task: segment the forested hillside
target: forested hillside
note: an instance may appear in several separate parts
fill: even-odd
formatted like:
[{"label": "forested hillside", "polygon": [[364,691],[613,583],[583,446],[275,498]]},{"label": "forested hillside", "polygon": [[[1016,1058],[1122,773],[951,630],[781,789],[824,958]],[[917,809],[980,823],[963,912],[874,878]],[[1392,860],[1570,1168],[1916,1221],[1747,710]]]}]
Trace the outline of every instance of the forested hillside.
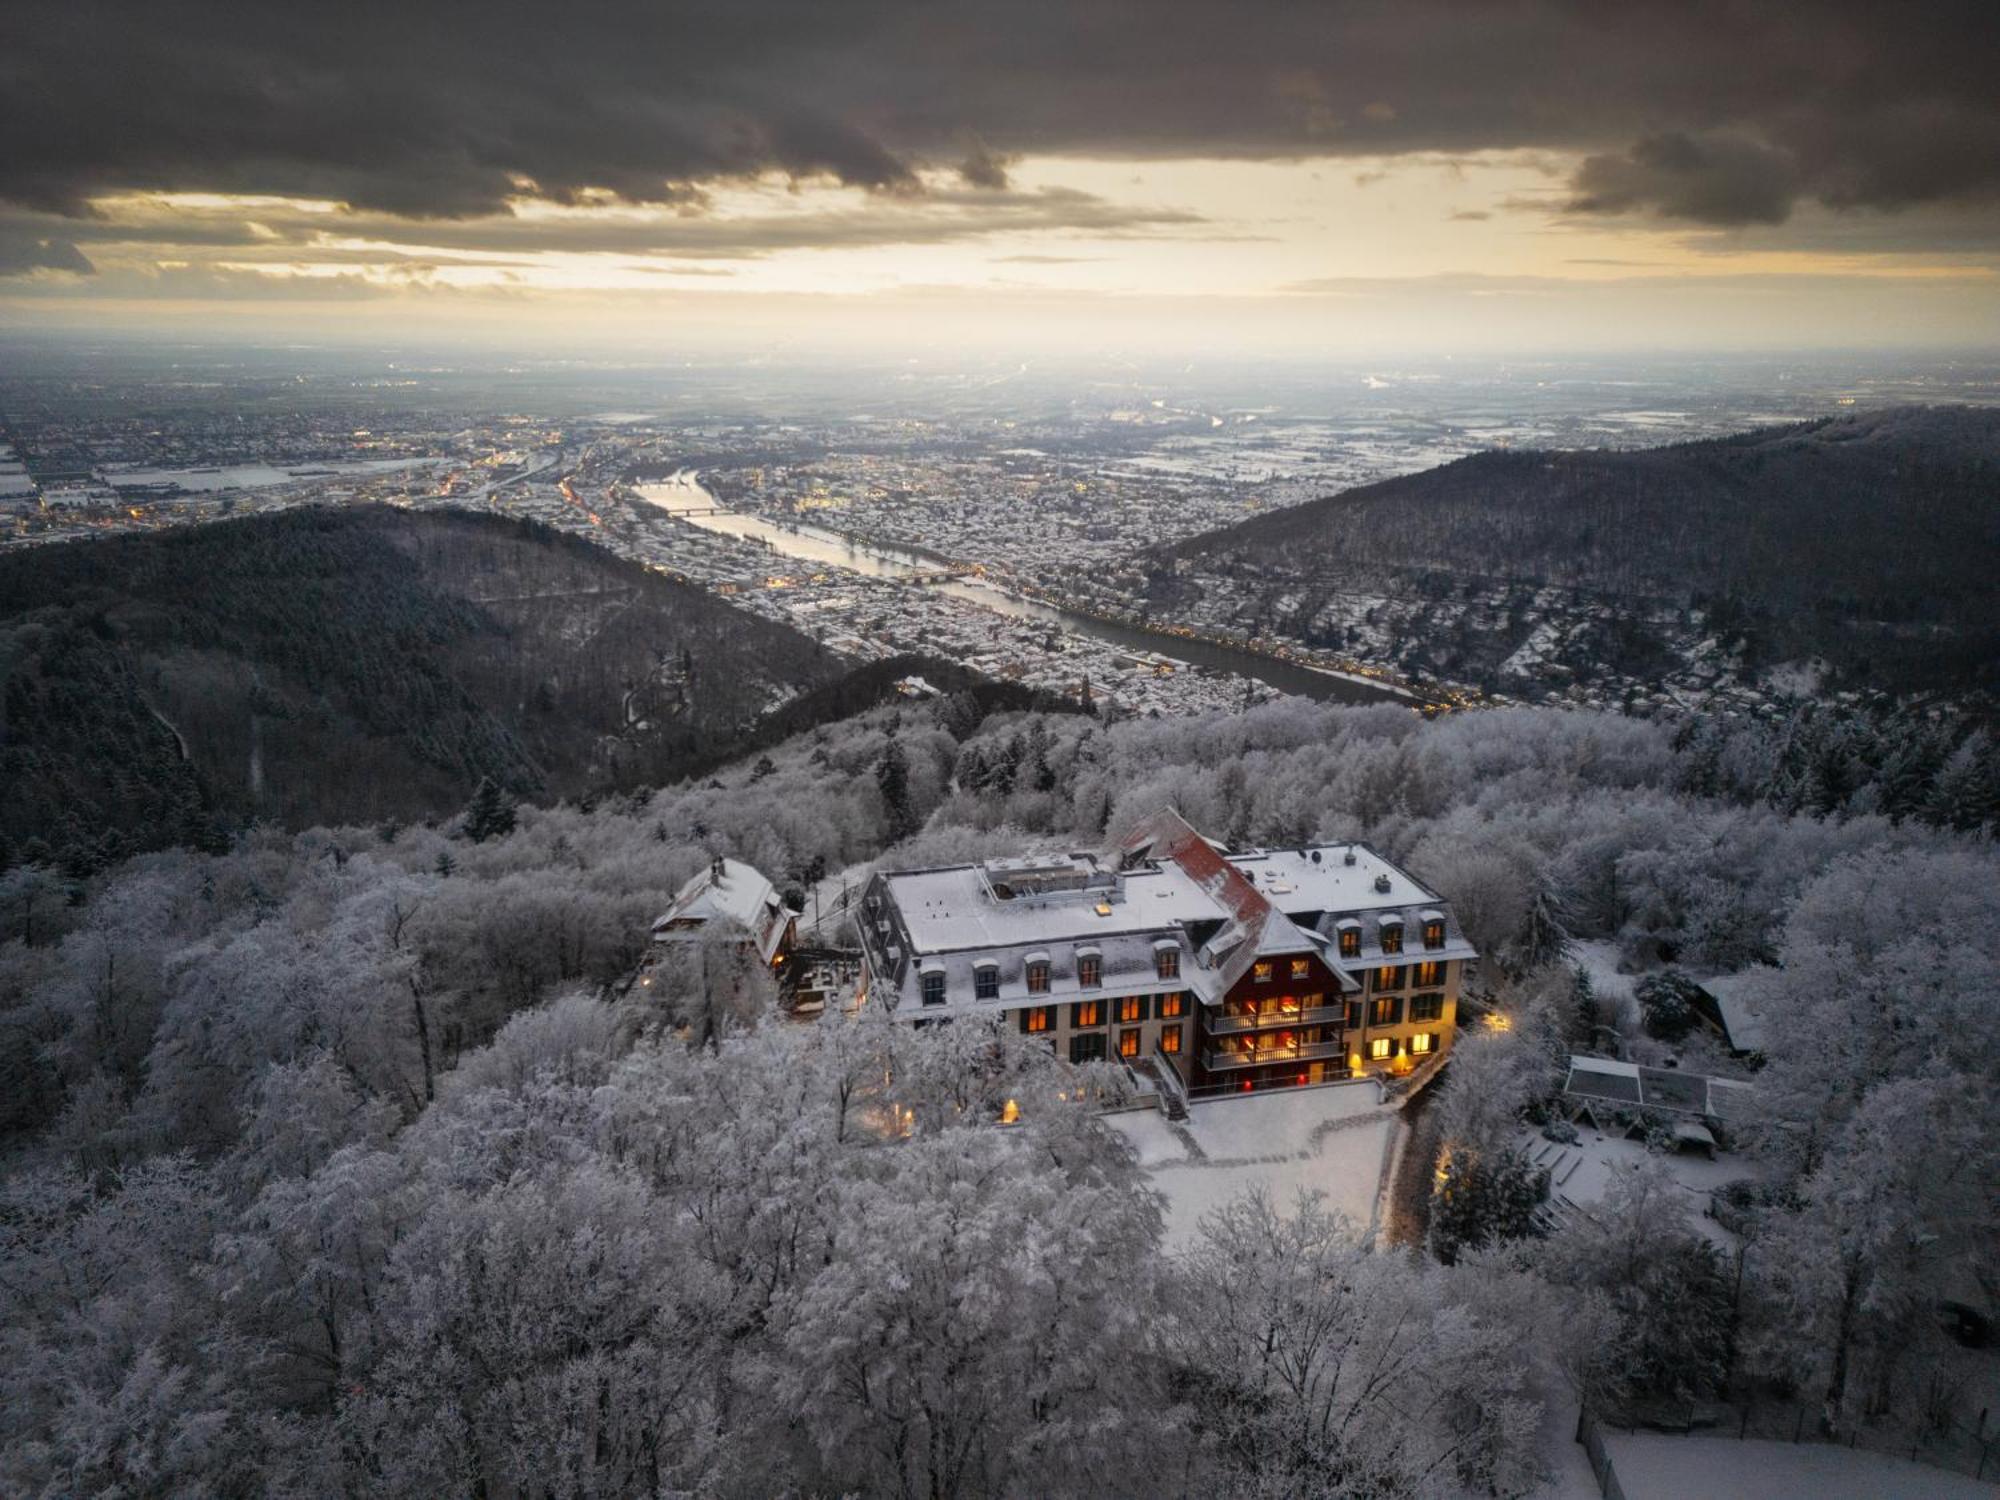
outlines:
[{"label": "forested hillside", "polygon": [[739,740],[763,713],[839,678],[844,667],[806,637],[544,527],[474,514],[369,509],[303,511],[159,534],[54,546],[0,557],[0,861],[54,854],[75,867],[131,850],[217,840],[222,830],[261,816],[286,825],[449,814],[486,778],[512,796],[551,797],[667,779]]},{"label": "forested hillside", "polygon": [[[1868,781],[1823,816],[1792,810],[1787,744],[1692,735],[1626,717],[1525,709],[1444,717],[1286,702],[1231,716],[1102,725],[1080,715],[984,714],[954,696],[823,725],[700,779],[578,807],[522,808],[516,828],[478,842],[436,828],[256,829],[228,851],[149,853],[75,883],[41,866],[0,874],[0,1486],[8,1495],[699,1495],[1524,1496],[1572,1435],[1574,1402],[1702,1401],[1724,1389],[1810,1405],[1829,1422],[1977,1420],[1991,1365],[1950,1338],[1935,1308],[1993,1270],[2000,1163],[1991,1077],[2000,1065],[2000,871],[1991,839],[1881,812],[1896,800]],[[1309,1201],[1227,1203],[1183,1249],[1163,1245],[1160,1198],[1092,1106],[1119,1082],[1102,1064],[1075,1069],[1006,1027],[910,1028],[831,1012],[811,1026],[776,1018],[762,967],[691,962],[648,988],[622,985],[676,884],[723,852],[782,881],[1113,840],[1165,804],[1217,837],[1273,845],[1361,835],[1439,889],[1485,955],[1473,1000],[1512,1019],[1461,1037],[1430,1120],[1463,1194],[1398,1254]],[[1655,1160],[1606,1198],[1604,1213],[1551,1228],[1475,1207],[1524,1168],[1508,1153],[1562,1079],[1554,1060],[1613,1034],[1629,1057],[1753,1081],[1762,1106],[1730,1133],[1755,1181],[1732,1201],[1747,1253],[1731,1262],[1698,1233]],[[1644,979],[1751,971],[1770,1025],[1761,1072],[1697,1034],[1661,1041],[1652,1011],[1594,991],[1568,949],[1586,940]]]},{"label": "forested hillside", "polygon": [[1162,549],[1153,561],[1156,602],[1336,648],[1385,655],[1419,673],[1515,690],[1621,677],[1654,682],[1681,667],[1709,680],[1815,656],[1827,660],[1841,685],[1954,692],[2000,686],[2000,411],[1959,408],[1906,408],[1639,452],[1494,452],[1287,509]]}]

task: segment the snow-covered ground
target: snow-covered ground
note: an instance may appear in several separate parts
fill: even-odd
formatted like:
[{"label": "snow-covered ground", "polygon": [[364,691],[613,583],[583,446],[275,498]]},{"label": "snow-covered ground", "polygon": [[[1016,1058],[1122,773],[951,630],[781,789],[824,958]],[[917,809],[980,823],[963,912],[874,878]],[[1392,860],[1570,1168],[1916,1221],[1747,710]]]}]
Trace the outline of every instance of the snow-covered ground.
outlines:
[{"label": "snow-covered ground", "polygon": [[1619,950],[1617,942],[1602,940],[1573,942],[1567,956],[1571,962],[1583,968],[1589,976],[1595,997],[1601,1002],[1616,1002],[1620,1013],[1636,1014],[1634,992],[1635,976],[1618,972]]},{"label": "snow-covered ground", "polygon": [[1962,1475],[1871,1452],[1821,1444],[1696,1438],[1646,1434],[1606,1435],[1607,1449],[1627,1500],[1781,1500],[1785,1497],[1805,1497],[1809,1500],[1994,1500],[2000,1487]]},{"label": "snow-covered ground", "polygon": [[1668,1164],[1678,1185],[1686,1192],[1689,1225],[1729,1249],[1736,1241],[1705,1213],[1712,1193],[1726,1183],[1760,1174],[1747,1158],[1725,1151],[1712,1159],[1696,1152],[1651,1153],[1644,1142],[1607,1136],[1586,1126],[1579,1126],[1580,1141],[1572,1145],[1555,1144],[1534,1130],[1523,1131],[1517,1146],[1531,1161],[1551,1172],[1551,1200],[1587,1210],[1603,1198],[1615,1175],[1650,1159]]},{"label": "snow-covered ground", "polygon": [[1167,1198],[1166,1243],[1171,1250],[1186,1247],[1196,1238],[1200,1218],[1251,1187],[1262,1186],[1282,1208],[1290,1205],[1300,1190],[1323,1193],[1327,1208],[1345,1215],[1361,1231],[1372,1227],[1382,1180],[1397,1122],[1395,1114],[1381,1106],[1379,1086],[1370,1080],[1352,1084],[1249,1095],[1194,1104],[1187,1122],[1178,1126],[1149,1111],[1114,1115],[1108,1122],[1132,1143],[1154,1186]]}]

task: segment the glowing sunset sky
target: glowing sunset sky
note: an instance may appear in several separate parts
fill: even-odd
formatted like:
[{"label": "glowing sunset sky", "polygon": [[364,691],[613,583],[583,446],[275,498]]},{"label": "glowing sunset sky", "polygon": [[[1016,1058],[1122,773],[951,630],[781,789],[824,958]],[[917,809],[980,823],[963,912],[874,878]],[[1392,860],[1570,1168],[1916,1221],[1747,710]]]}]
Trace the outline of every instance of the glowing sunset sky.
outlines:
[{"label": "glowing sunset sky", "polygon": [[1981,345],[2000,333],[2000,135],[1993,6],[1717,5],[1644,8],[1541,3],[904,5],[775,3],[614,5],[137,6],[26,0],[0,26],[0,327],[441,334],[645,345],[768,337],[1015,343],[1109,341],[1296,349]]}]

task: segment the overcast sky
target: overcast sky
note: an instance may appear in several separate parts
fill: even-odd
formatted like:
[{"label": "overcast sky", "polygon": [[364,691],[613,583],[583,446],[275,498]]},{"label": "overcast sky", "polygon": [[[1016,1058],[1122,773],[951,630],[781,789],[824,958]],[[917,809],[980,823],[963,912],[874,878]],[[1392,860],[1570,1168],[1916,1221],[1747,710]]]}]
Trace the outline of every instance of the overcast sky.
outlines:
[{"label": "overcast sky", "polygon": [[521,3],[8,0],[0,25],[0,326],[456,335],[653,347],[778,339],[1092,343],[1344,352],[1675,347],[1982,345],[2000,341],[2000,5],[1500,0],[1369,3],[765,0],[529,6]]}]

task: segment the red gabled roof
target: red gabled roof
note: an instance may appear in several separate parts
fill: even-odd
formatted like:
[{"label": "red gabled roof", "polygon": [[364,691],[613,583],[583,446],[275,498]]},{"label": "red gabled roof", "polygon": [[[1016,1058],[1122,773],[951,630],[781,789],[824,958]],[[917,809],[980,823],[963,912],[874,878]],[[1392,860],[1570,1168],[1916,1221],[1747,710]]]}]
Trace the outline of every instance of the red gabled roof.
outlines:
[{"label": "red gabled roof", "polygon": [[1261,930],[1265,916],[1274,909],[1255,887],[1174,809],[1165,808],[1150,815],[1129,834],[1121,846],[1121,854],[1128,859],[1136,857],[1172,861],[1234,915],[1248,931]]},{"label": "red gabled roof", "polygon": [[1231,914],[1233,921],[1205,944],[1196,961],[1214,966],[1225,990],[1234,984],[1258,956],[1287,952],[1316,953],[1317,943],[1258,892],[1252,883],[1173,809],[1161,809],[1137,826],[1120,845],[1121,863],[1149,859],[1172,862]]}]

